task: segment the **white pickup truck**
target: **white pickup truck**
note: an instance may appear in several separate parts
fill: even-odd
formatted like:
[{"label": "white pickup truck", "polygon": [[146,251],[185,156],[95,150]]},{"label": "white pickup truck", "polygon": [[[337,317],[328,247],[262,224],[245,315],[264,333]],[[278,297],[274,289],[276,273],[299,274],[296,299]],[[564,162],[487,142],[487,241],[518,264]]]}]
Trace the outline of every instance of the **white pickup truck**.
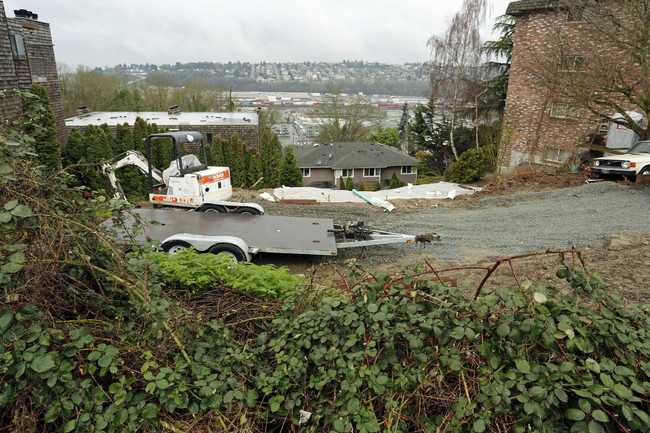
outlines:
[{"label": "white pickup truck", "polygon": [[645,183],[650,182],[650,139],[638,142],[623,154],[594,158],[590,171],[599,177],[621,176],[641,182]]}]

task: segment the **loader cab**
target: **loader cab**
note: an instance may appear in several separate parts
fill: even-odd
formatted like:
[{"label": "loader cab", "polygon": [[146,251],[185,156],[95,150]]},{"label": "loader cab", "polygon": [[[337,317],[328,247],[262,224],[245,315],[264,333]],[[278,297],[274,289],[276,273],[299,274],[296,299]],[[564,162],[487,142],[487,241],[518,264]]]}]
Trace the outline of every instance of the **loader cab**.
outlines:
[{"label": "loader cab", "polygon": [[171,132],[152,134],[145,138],[149,173],[148,176],[150,191],[152,192],[165,184],[156,184],[152,174],[156,169],[153,165],[155,151],[157,146],[169,146],[169,141],[164,139],[171,139],[171,143],[172,149],[169,153],[172,159],[171,165],[175,165],[181,176],[190,173],[206,169],[208,167],[206,151],[204,139],[201,133],[194,131],[177,131]]}]

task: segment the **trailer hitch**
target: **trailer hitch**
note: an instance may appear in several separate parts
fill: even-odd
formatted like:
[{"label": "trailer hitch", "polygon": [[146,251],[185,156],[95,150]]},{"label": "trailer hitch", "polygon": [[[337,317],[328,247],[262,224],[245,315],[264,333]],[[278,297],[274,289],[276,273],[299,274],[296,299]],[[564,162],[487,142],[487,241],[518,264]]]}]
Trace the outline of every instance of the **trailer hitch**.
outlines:
[{"label": "trailer hitch", "polygon": [[434,241],[441,241],[441,237],[435,233],[426,233],[424,234],[416,235],[416,239],[415,240],[416,244],[420,243],[422,244],[426,244],[430,243]]}]

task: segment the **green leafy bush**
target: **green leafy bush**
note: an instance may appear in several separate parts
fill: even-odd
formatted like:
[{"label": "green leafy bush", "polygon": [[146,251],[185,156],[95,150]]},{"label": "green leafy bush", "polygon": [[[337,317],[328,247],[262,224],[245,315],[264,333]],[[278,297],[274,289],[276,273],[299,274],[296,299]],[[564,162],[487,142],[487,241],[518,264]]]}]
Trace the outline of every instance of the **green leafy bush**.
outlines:
[{"label": "green leafy bush", "polygon": [[187,249],[174,255],[160,252],[150,253],[149,257],[157,264],[162,274],[163,279],[169,284],[176,285],[181,289],[194,292],[218,286],[224,286],[264,298],[281,299],[292,293],[301,279],[300,276],[290,274],[286,268],[278,268],[273,265],[259,265],[241,262],[235,263],[228,257],[211,254],[200,254],[192,249]]},{"label": "green leafy bush", "polygon": [[462,183],[468,183],[473,182],[481,178],[487,169],[491,166],[493,159],[491,156],[494,151],[494,146],[486,146],[478,149],[474,148],[465,151],[459,158],[459,159],[447,168],[444,173],[445,180],[449,182]]}]

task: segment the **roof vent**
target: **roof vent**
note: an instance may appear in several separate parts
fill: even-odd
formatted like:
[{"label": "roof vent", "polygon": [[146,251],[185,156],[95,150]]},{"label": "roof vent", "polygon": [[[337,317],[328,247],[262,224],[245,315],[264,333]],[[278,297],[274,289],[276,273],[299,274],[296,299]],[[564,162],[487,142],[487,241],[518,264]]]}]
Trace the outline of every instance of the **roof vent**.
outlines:
[{"label": "roof vent", "polygon": [[14,10],[14,13],[15,17],[20,18],[25,18],[29,19],[36,20],[38,19],[38,15],[28,10],[24,9],[17,9],[19,10]]},{"label": "roof vent", "polygon": [[177,105],[172,105],[174,106],[170,106],[168,110],[168,114],[177,114],[181,113],[181,110],[179,106]]},{"label": "roof vent", "polygon": [[90,110],[86,107],[88,106],[79,106],[76,112],[77,115],[80,116],[88,115],[90,112]]}]

